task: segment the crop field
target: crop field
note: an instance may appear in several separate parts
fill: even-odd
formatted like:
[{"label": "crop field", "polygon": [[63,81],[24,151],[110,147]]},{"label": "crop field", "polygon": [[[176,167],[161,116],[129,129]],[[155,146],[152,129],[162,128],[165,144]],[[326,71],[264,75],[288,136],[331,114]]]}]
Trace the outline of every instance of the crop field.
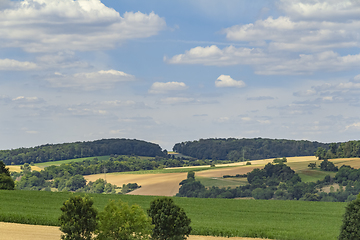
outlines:
[{"label": "crop field", "polygon": [[[319,202],[252,200],[180,198],[174,197],[175,203],[184,208],[187,215],[192,219],[193,235],[231,236],[254,237],[289,240],[333,240],[337,239],[346,203]],[[14,222],[31,224],[50,225],[54,226],[58,225],[58,218],[60,214],[60,206],[72,194],[67,192],[54,193],[50,192],[26,191],[11,191],[1,190],[0,195],[0,221],[7,222]],[[131,204],[138,204],[144,209],[149,208],[149,203],[157,197],[151,196],[89,194],[94,200],[96,208],[101,211],[110,199],[120,199]]]}]

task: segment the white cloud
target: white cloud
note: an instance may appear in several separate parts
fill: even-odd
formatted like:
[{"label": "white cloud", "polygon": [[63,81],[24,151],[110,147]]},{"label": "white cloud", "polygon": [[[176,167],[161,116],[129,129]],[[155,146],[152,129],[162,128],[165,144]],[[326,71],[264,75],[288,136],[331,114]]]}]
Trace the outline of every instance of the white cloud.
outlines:
[{"label": "white cloud", "polygon": [[276,19],[270,17],[264,20],[259,20],[254,23],[243,25],[236,25],[223,30],[229,40],[238,41],[256,42],[259,41],[270,41],[269,45],[269,49],[273,51],[278,50],[301,51],[322,51],[335,48],[356,47],[360,46],[360,39],[358,33],[360,29],[360,21],[358,20],[343,22],[321,21],[293,21],[287,16],[282,16]]},{"label": "white cloud", "polygon": [[26,104],[43,103],[45,101],[41,98],[35,97],[29,97],[19,96],[17,97],[12,99],[13,102],[17,103]]},{"label": "white cloud", "polygon": [[328,19],[326,20],[337,19],[346,19],[353,18],[358,19],[360,15],[360,2],[352,0],[303,0],[280,0],[279,7],[283,10],[293,18],[298,19],[317,19],[321,20]]},{"label": "white cloud", "polygon": [[246,86],[246,85],[243,81],[239,80],[238,81],[233,79],[228,75],[220,75],[215,82],[215,86],[218,87],[234,87],[241,88]]},{"label": "white cloud", "polygon": [[108,8],[99,0],[78,1],[70,0],[25,0],[18,2],[8,9],[0,10],[0,39],[2,43],[2,47],[18,47],[30,52],[54,52],[64,50],[85,51],[89,51],[112,48],[126,40],[137,38],[145,38],[155,35],[166,27],[165,20],[154,13],[146,14],[139,12],[127,12],[122,16],[112,8]]},{"label": "white cloud", "polygon": [[346,126],[345,129],[346,130],[360,130],[360,122],[357,122]]},{"label": "white cloud", "polygon": [[149,93],[157,94],[158,93],[165,93],[171,91],[179,91],[184,90],[188,88],[185,83],[181,82],[154,82],[149,90]]},{"label": "white cloud", "polygon": [[165,61],[171,64],[195,64],[220,66],[237,65],[250,65],[254,66],[256,74],[267,75],[288,75],[311,74],[317,71],[341,71],[353,69],[357,69],[360,64],[360,54],[341,56],[337,53],[332,51],[328,51],[312,54],[299,54],[297,58],[293,57],[292,58],[285,56],[280,53],[269,53],[257,48],[252,49],[248,48],[238,48],[231,46],[220,49],[217,46],[213,45],[209,47],[201,47],[199,46],[191,49],[183,54],[176,55],[169,59],[165,58]]},{"label": "white cloud", "polygon": [[5,58],[7,59],[0,59],[0,70],[7,71],[16,71],[29,70],[33,70],[37,68],[38,67],[35,63],[26,61],[24,62],[18,61],[13,59],[9,59]]},{"label": "white cloud", "polygon": [[237,48],[233,46],[226,47],[220,50],[215,44],[211,46],[203,47],[199,46],[191,49],[187,51],[183,54],[176,55],[169,59],[168,60],[165,56],[164,60],[168,63],[173,64],[199,64],[213,66],[211,65],[220,66],[224,66],[242,64],[261,64],[270,62],[274,60],[263,52],[261,49],[247,48]]},{"label": "white cloud", "polygon": [[108,89],[114,87],[116,83],[136,80],[134,76],[120,71],[114,70],[101,70],[97,72],[81,73],[77,73],[73,75],[64,75],[60,73],[56,72],[53,76],[45,79],[50,83],[52,87],[69,88],[74,88],[83,90],[87,90]]}]

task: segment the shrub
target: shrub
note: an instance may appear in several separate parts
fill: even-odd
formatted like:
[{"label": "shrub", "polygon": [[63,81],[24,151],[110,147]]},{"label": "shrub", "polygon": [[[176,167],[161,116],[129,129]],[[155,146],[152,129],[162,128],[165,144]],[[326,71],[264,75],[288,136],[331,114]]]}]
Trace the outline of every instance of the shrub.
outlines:
[{"label": "shrub", "polygon": [[120,201],[110,201],[105,207],[104,211],[99,214],[99,221],[98,234],[97,239],[102,240],[126,240],[149,239],[152,229],[151,220],[141,208],[137,205],[132,205],[130,208],[127,203]]},{"label": "shrub", "polygon": [[93,206],[93,201],[87,196],[83,197],[79,196],[71,196],[70,199],[64,202],[61,208],[62,214],[59,219],[61,225],[60,230],[64,233],[61,237],[61,239],[66,240],[88,240],[92,239],[93,233],[95,232],[97,225],[96,219],[97,215],[97,210]]},{"label": "shrub", "polygon": [[357,199],[351,202],[347,205],[345,213],[343,217],[343,223],[341,227],[340,234],[338,239],[340,240],[351,239],[360,239],[360,200],[358,195]]},{"label": "shrub", "polygon": [[13,190],[15,186],[14,180],[11,178],[9,170],[1,160],[0,163],[0,189],[9,190]]},{"label": "shrub", "polygon": [[149,216],[152,218],[152,224],[154,224],[154,228],[152,232],[152,238],[160,240],[181,240],[185,239],[190,234],[191,230],[190,224],[191,220],[187,217],[184,210],[175,204],[171,198],[166,197],[162,197],[154,200],[150,204],[150,208],[148,211]]}]

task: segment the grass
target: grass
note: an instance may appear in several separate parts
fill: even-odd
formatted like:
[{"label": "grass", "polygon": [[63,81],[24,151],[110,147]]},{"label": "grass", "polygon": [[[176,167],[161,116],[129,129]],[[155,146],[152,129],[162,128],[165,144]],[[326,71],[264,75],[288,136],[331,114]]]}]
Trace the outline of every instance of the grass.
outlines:
[{"label": "grass", "polygon": [[[175,203],[184,208],[187,215],[191,218],[192,234],[201,235],[228,236],[257,237],[285,240],[333,240],[337,239],[346,203],[318,202],[263,200],[208,199],[188,198],[174,198]],[[72,193],[64,192],[57,193],[51,192],[25,191],[12,191],[0,190],[0,221],[47,225],[58,225],[58,218],[61,214],[60,207],[65,200],[69,198]],[[101,211],[110,199],[120,199],[131,204],[138,204],[144,209],[148,209],[150,201],[157,197],[151,196],[113,195],[89,194],[94,200],[96,208]]]},{"label": "grass", "polygon": [[245,185],[249,184],[248,183],[247,178],[212,178],[200,177],[196,177],[196,180],[200,181],[205,187],[208,187],[215,186],[220,188],[225,187],[235,187]]}]

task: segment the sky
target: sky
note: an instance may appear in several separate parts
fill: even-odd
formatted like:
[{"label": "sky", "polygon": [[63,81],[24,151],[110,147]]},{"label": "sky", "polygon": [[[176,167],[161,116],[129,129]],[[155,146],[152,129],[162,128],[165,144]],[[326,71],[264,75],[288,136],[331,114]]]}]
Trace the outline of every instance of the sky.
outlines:
[{"label": "sky", "polygon": [[144,140],[159,144],[164,149],[171,150],[175,143],[208,138],[269,138],[303,140],[326,142],[340,142],[360,139],[360,1],[356,0],[171,0],[26,0],[20,1],[0,0],[0,149],[9,149],[67,142],[86,141],[108,138],[124,138]]}]

